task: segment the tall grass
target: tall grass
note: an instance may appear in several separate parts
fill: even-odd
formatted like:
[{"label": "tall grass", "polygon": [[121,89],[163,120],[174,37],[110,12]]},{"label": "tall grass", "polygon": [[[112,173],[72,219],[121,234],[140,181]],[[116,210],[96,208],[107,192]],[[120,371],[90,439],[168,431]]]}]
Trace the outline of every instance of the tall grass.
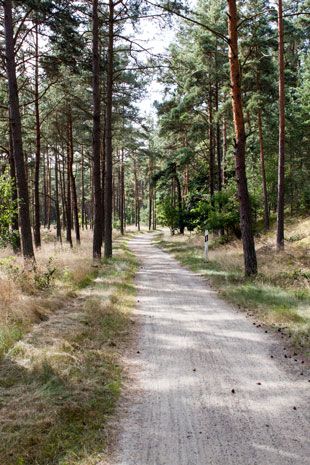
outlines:
[{"label": "tall grass", "polygon": [[[37,288],[33,280],[33,271],[26,270],[20,280],[13,284],[4,271],[2,278],[8,287],[6,312],[2,305],[0,326],[4,332],[2,347],[2,363],[0,367],[0,401],[1,405],[0,434],[0,465],[94,465],[103,460],[105,450],[110,438],[109,419],[114,410],[124,377],[119,356],[129,343],[132,325],[130,311],[134,301],[134,290],[133,279],[137,263],[135,259],[120,240],[116,240],[113,259],[94,266],[91,257],[92,247],[90,236],[84,233],[81,246],[71,250],[65,246],[60,247],[49,241],[37,254],[37,262],[43,274],[52,252],[56,268],[54,283],[45,289]],[[29,282],[28,293],[24,287],[24,282]],[[15,263],[22,270],[22,265],[17,259]],[[15,306],[16,298],[22,305]]]}]

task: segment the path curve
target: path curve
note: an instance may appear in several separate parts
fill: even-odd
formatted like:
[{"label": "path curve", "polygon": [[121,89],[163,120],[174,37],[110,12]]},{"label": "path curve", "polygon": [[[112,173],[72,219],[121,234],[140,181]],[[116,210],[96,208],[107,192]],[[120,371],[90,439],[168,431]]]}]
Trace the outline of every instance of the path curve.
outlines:
[{"label": "path curve", "polygon": [[136,400],[127,410],[123,423],[118,446],[117,465],[310,465],[310,383],[305,376],[300,374],[302,365],[297,368],[290,360],[286,366],[280,359],[278,343],[270,334],[255,326],[233,307],[219,299],[216,293],[208,287],[202,278],[183,268],[172,258],[151,244],[152,234],[138,235],[128,245],[140,260],[141,264],[136,276],[137,298],[136,314],[141,325],[133,362],[139,359],[140,367],[137,373],[137,390],[132,392]]}]

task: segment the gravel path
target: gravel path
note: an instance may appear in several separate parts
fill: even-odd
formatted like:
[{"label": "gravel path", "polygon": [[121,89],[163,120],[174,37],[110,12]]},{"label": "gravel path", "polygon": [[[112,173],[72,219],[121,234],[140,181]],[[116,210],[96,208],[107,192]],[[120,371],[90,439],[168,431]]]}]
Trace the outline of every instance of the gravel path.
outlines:
[{"label": "gravel path", "polygon": [[140,235],[131,241],[128,246],[141,259],[141,266],[137,273],[136,282],[138,295],[136,312],[140,323],[139,336],[132,363],[139,361],[136,385],[132,388],[134,404],[128,407],[119,441],[116,465],[310,465],[310,383],[305,374],[301,375],[303,365],[284,358],[283,349],[274,337],[260,328],[256,328],[244,315],[218,298],[215,292],[209,288],[202,278],[179,266],[176,261],[150,243],[152,235]]}]

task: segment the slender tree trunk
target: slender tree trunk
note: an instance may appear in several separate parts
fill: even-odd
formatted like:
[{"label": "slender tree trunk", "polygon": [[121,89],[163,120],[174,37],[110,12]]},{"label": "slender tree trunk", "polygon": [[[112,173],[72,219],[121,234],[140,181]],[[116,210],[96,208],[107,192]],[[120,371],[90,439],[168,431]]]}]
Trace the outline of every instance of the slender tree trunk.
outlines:
[{"label": "slender tree trunk", "polygon": [[177,176],[176,166],[174,169],[174,173],[173,178],[175,181],[177,192],[178,209],[179,219],[179,224],[180,234],[184,234],[184,224],[183,215],[182,198],[182,194],[181,187],[178,175]]},{"label": "slender tree trunk", "polygon": [[60,175],[61,193],[62,203],[63,223],[63,228],[66,229],[67,222],[66,217],[67,219],[66,204],[66,200],[65,181],[65,159],[64,150],[62,146],[62,171],[60,171]]},{"label": "slender tree trunk", "polygon": [[149,224],[148,226],[150,231],[152,228],[152,215],[153,197],[153,189],[151,184],[152,168],[152,161],[150,156],[149,159],[149,176],[148,182],[149,180],[149,222],[148,220]]},{"label": "slender tree trunk", "polygon": [[47,213],[48,211],[47,224],[48,230],[50,230],[51,222],[51,171],[49,154],[47,152]]},{"label": "slender tree trunk", "polygon": [[114,5],[113,0],[109,0],[109,27],[108,50],[107,80],[106,97],[106,168],[105,191],[105,242],[104,255],[107,259],[112,256],[112,116],[113,94],[113,68],[114,52],[113,48],[114,32]]},{"label": "slender tree trunk", "polygon": [[125,202],[124,177],[124,147],[122,147],[121,152],[121,168],[120,179],[121,183],[120,190],[120,231],[123,236],[124,234],[124,212]]},{"label": "slender tree trunk", "polygon": [[93,21],[92,46],[93,60],[92,64],[93,68],[93,143],[92,147],[93,159],[93,173],[94,203],[94,219],[93,242],[93,259],[100,259],[101,255],[102,239],[103,235],[102,230],[102,221],[101,188],[100,152],[100,69],[99,46],[99,29],[98,6],[98,0],[93,0],[92,21]]},{"label": "slender tree trunk", "polygon": [[229,53],[231,90],[235,132],[236,136],[234,150],[236,175],[238,190],[240,213],[240,223],[243,245],[245,272],[246,276],[257,274],[257,263],[253,233],[251,223],[250,203],[247,185],[245,162],[245,154],[246,140],[242,102],[239,64],[238,53],[238,25],[236,0],[227,0],[228,8]]},{"label": "slender tree trunk", "polygon": [[[224,116],[223,123],[223,147],[222,166],[222,186],[226,186],[225,171],[226,156],[227,150],[227,132],[226,119]],[[224,102],[226,101],[226,97],[224,94]]]},{"label": "slender tree trunk", "polygon": [[46,169],[47,171],[46,162],[46,157],[44,153],[43,156],[43,186],[44,204],[44,227],[48,226],[47,225],[48,217],[48,213],[47,194],[47,182]]},{"label": "slender tree trunk", "polygon": [[105,239],[105,188],[106,166],[106,118],[104,117],[103,135],[102,152],[102,173],[101,180],[102,178],[101,194],[102,216],[102,238],[103,242]]},{"label": "slender tree trunk", "polygon": [[[18,200],[16,184],[16,180],[15,165],[13,153],[13,145],[12,136],[11,125],[9,125],[10,147],[9,161],[10,165],[10,175],[13,181],[12,192],[12,200],[13,204],[17,205]],[[19,253],[21,250],[21,246],[19,230],[18,215],[17,213],[13,216],[11,225],[12,231],[15,237],[14,239],[13,246],[14,253]]]},{"label": "slender tree trunk", "polygon": [[153,196],[153,230],[156,230],[156,186],[154,186],[153,193],[154,193]]},{"label": "slender tree trunk", "polygon": [[213,206],[214,200],[213,201],[214,194],[214,155],[213,134],[213,118],[212,97],[212,85],[210,80],[209,87],[209,98],[208,102],[209,110],[209,168],[210,180],[209,185],[211,201],[211,202]]},{"label": "slender tree trunk", "polygon": [[262,178],[263,187],[264,201],[264,216],[265,230],[268,231],[269,229],[269,212],[268,201],[267,186],[265,168],[264,153],[263,140],[262,127],[261,110],[262,109],[258,108],[258,125],[259,131],[260,153],[261,168]]},{"label": "slender tree trunk", "polygon": [[[216,136],[217,156],[217,165],[218,171],[217,169],[218,181],[218,191],[222,191],[222,171],[221,164],[222,160],[221,147],[221,131],[219,122],[217,120],[216,127]],[[215,105],[216,111],[217,113],[219,108],[218,89],[218,83],[216,83],[215,94]]]},{"label": "slender tree trunk", "polygon": [[72,117],[71,112],[71,107],[69,110],[69,126],[70,142],[69,140],[70,146],[70,177],[72,192],[72,201],[74,216],[74,227],[76,236],[76,240],[77,244],[80,244],[80,236],[79,217],[78,206],[76,186],[75,177],[73,171],[74,154],[73,139]]},{"label": "slender tree trunk", "polygon": [[56,236],[58,241],[62,242],[61,231],[60,211],[59,204],[59,191],[58,170],[58,148],[56,145],[55,154],[55,203],[56,223]]},{"label": "slender tree trunk", "polygon": [[90,209],[90,229],[93,229],[94,219],[94,192],[93,173],[93,164],[91,164],[90,171],[90,178],[91,190]]},{"label": "slender tree trunk", "polygon": [[137,174],[136,163],[136,159],[134,159],[134,190],[135,196],[134,194],[135,214],[135,225],[137,228],[138,224],[138,204],[139,200],[138,195],[138,189]]},{"label": "slender tree trunk", "polygon": [[40,169],[41,147],[41,130],[40,125],[39,102],[39,47],[38,28],[38,24],[36,23],[35,33],[36,37],[35,50],[35,109],[36,131],[36,146],[35,169],[34,192],[34,243],[37,248],[41,247],[40,220],[40,206],[39,183]]},{"label": "slender tree trunk", "polygon": [[277,250],[279,251],[284,249],[284,184],[285,162],[285,94],[284,71],[284,34],[282,8],[282,0],[278,0],[278,30],[279,52],[279,149],[278,172],[278,197],[277,220]]},{"label": "slender tree trunk", "polygon": [[13,154],[15,165],[17,187],[19,203],[19,215],[21,230],[22,244],[23,258],[35,260],[33,247],[29,208],[29,199],[24,159],[22,139],[21,120],[19,109],[19,100],[16,73],[16,67],[14,49],[14,38],[12,14],[12,4],[11,0],[3,0],[3,6],[4,10],[6,66],[8,80],[10,119],[11,128],[12,130]]},{"label": "slender tree trunk", "polygon": [[71,197],[71,178],[70,171],[71,159],[70,161],[71,156],[70,141],[69,143],[70,138],[69,127],[69,121],[67,121],[67,192],[66,215],[67,219],[66,226],[66,239],[68,243],[69,241],[70,247],[73,247],[71,230],[72,228],[72,220]]},{"label": "slender tree trunk", "polygon": [[118,157],[119,159],[119,160],[117,168],[117,182],[116,199],[116,203],[114,211],[114,216],[117,211],[117,215],[120,221],[121,211],[121,205],[120,207],[121,199],[121,168],[120,163],[121,165],[120,158],[120,152]]},{"label": "slender tree trunk", "polygon": [[81,214],[82,228],[84,231],[85,223],[85,194],[84,175],[84,155],[83,144],[81,147],[81,191],[82,196],[81,201]]}]

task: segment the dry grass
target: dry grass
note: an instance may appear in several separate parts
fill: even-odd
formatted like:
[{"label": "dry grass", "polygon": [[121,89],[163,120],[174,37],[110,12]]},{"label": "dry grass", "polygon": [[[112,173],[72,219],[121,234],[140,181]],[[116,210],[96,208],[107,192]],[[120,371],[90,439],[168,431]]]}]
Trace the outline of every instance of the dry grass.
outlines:
[{"label": "dry grass", "polygon": [[254,278],[244,278],[242,243],[236,240],[224,245],[220,244],[221,238],[215,237],[210,241],[209,260],[206,265],[203,261],[204,237],[195,234],[173,237],[166,235],[159,240],[159,245],[174,255],[180,262],[194,271],[202,274],[208,278],[224,298],[247,310],[258,318],[265,324],[276,329],[283,328],[294,345],[301,350],[310,350],[310,220],[299,219],[287,223],[285,234],[285,251],[278,253],[275,246],[275,232],[273,231],[256,238],[256,245],[259,274]]},{"label": "dry grass", "polygon": [[[2,278],[6,288],[6,307],[2,304],[0,327],[11,334],[11,340],[3,347],[0,371],[0,404],[1,408],[0,431],[0,465],[92,465],[102,460],[109,435],[107,420],[113,411],[120,391],[123,376],[120,361],[120,355],[129,338],[131,327],[130,311],[134,298],[133,280],[136,264],[134,257],[127,251],[121,241],[116,241],[113,259],[94,268],[91,258],[92,247],[89,234],[84,234],[82,245],[71,250],[66,247],[60,248],[53,243],[47,235],[47,242],[37,254],[37,264],[43,274],[52,252],[56,269],[53,285],[46,289],[39,289],[33,282],[33,270],[28,270],[12,284],[5,272]],[[22,271],[22,265],[17,259],[14,264]],[[27,295],[24,286],[28,279],[29,286]],[[41,321],[40,325],[30,326],[35,321]]]}]

